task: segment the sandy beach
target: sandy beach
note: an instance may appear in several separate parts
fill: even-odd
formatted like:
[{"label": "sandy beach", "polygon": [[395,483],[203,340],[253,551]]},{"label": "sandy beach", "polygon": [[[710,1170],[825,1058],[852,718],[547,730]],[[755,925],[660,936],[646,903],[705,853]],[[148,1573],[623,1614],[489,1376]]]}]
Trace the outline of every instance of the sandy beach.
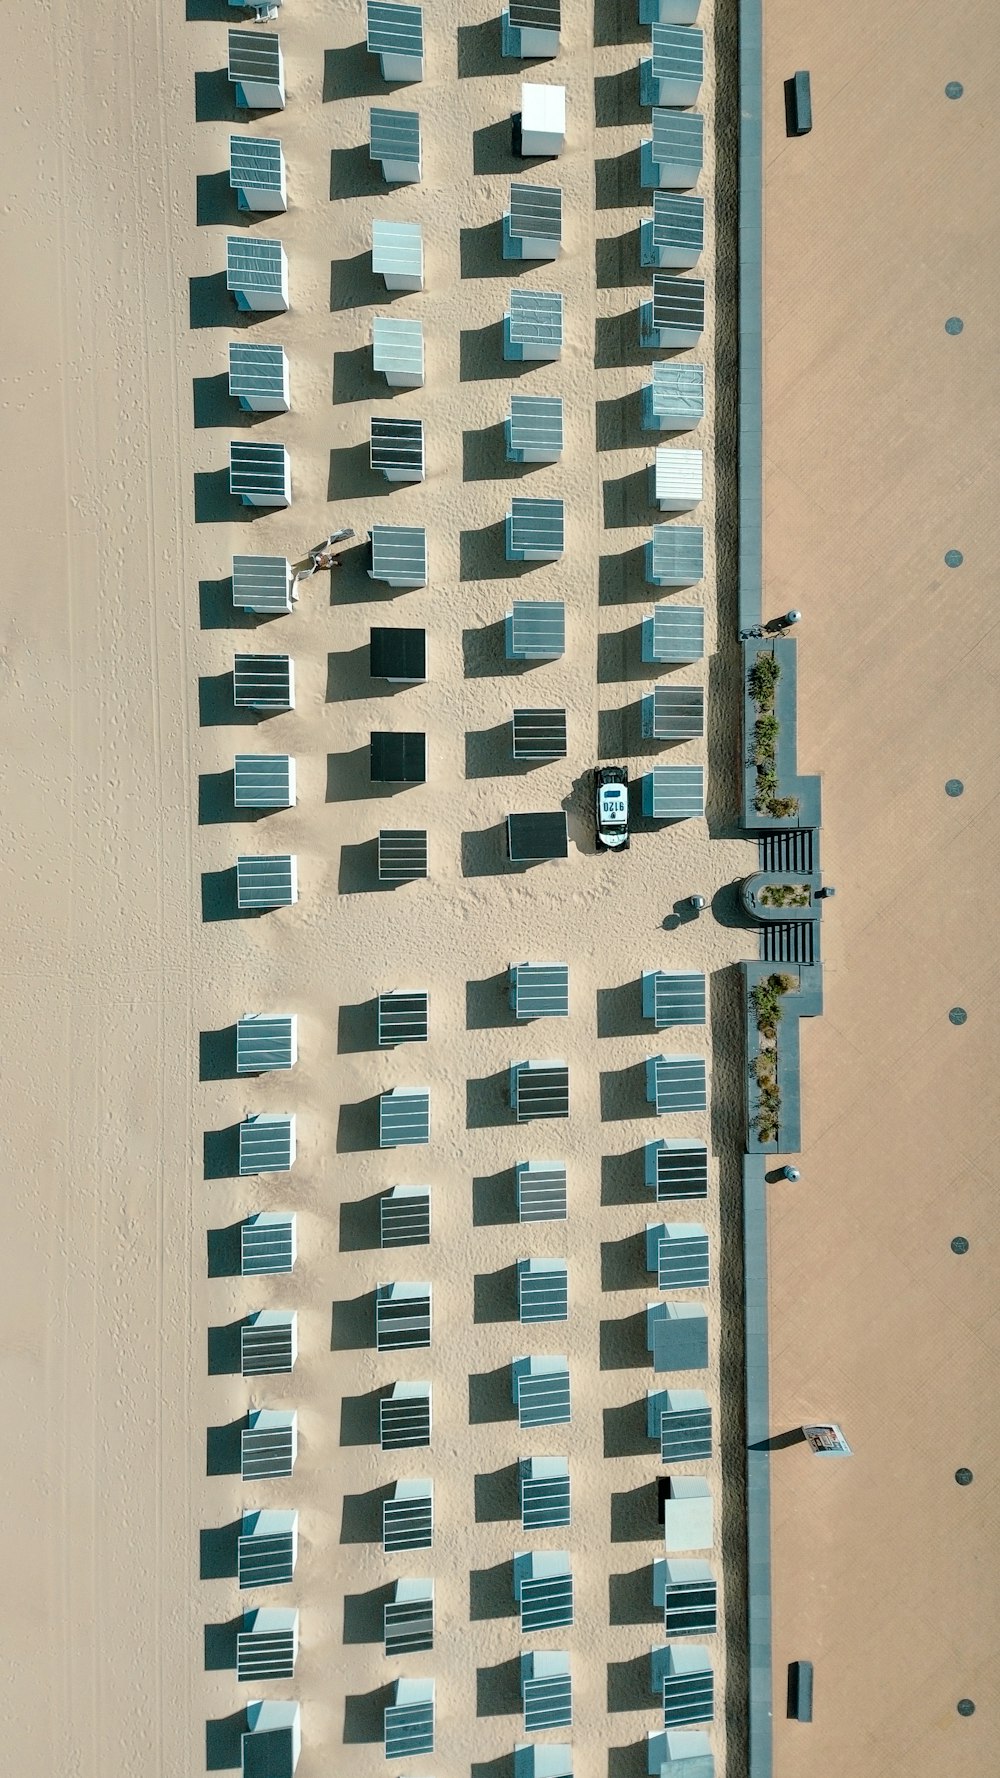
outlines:
[{"label": "sandy beach", "polygon": [[[363,11],[289,3],[279,15],[289,106],[267,118],[234,113],[225,73],[227,9],[190,0],[189,15],[132,6],[10,19],[6,82],[10,118],[8,464],[3,497],[10,568],[2,647],[6,806],[8,1208],[2,1267],[8,1628],[2,1666],[11,1770],[177,1774],[232,1766],[247,1697],[224,1655],[246,1598],[226,1568],[244,1507],[296,1506],[301,1533],[295,1583],[267,1598],[302,1613],[296,1677],[262,1689],[302,1702],[301,1778],[319,1778],[347,1749],[357,1778],[385,1770],[380,1715],[399,1672],[437,1679],[437,1749],[422,1771],[498,1778],[522,1732],[510,1560],[526,1546],[569,1550],[575,1582],[575,1626],[543,1639],[572,1653],[578,1778],[642,1778],[656,1711],[648,1650],[663,1638],[650,1602],[659,1458],[645,1435],[647,1273],[642,1143],[660,1133],[705,1139],[712,1152],[708,1201],[670,1206],[670,1220],[705,1221],[711,1241],[709,1393],[720,1433],[712,1461],[721,1633],[715,1638],[717,1771],[741,1753],[741,1633],[738,1159],[743,1100],[735,962],[755,947],[739,926],[674,913],[694,891],[712,899],[757,860],[736,829],[739,665],[733,634],[731,454],[717,487],[714,449],[733,431],[733,321],[715,303],[732,285],[733,173],[734,63],[705,81],[706,331],[707,418],[689,440],[705,451],[705,582],[670,599],[706,607],[706,658],[673,678],[708,686],[709,734],[654,756],[707,764],[707,819],[636,834],[624,860],[594,854],[589,796],[594,764],[621,759],[637,777],[655,758],[639,729],[639,622],[656,598],[641,576],[653,435],[640,431],[637,303],[650,281],[640,266],[637,65],[649,38],[624,8],[565,7],[561,56],[532,70],[499,60],[496,14],[426,8],[427,74],[419,87],[386,89],[363,47]],[[265,624],[233,613],[229,577],[234,552],[301,556],[336,525],[425,524],[430,585],[395,597],[368,579],[359,549],[336,576],[308,581],[293,615]],[[240,321],[220,284],[227,234],[247,226],[227,188],[232,128],[283,141],[290,208],[248,227],[286,243],[290,312]],[[564,189],[565,251],[555,266],[510,267],[499,253],[521,79],[566,84],[567,151],[524,177]],[[427,288],[390,306],[425,323],[427,387],[387,392],[370,370],[370,322],[390,304],[369,270],[374,216],[423,223]],[[300,1357],[293,1374],[253,1383],[211,1371],[228,1326],[269,1305],[298,1309]],[[250,1405],[298,1408],[300,1451],[293,1477],[251,1489],[216,1461]],[[500,322],[512,284],[566,294],[563,359],[514,372],[500,356]],[[267,1208],[297,1211],[299,1259],[289,1281],[210,1275],[243,1216]],[[225,394],[228,343],[239,338],[284,343],[291,365],[292,413],[250,422]],[[225,495],[229,438],[281,439],[292,453],[293,507],[248,519]],[[568,1355],[573,1426],[519,1434],[509,1403],[509,1361],[529,1350]],[[567,441],[561,463],[524,471],[504,461],[502,427],[512,390],[563,396]],[[394,1276],[432,1282],[433,1342],[427,1353],[375,1353],[371,1291]],[[566,556],[513,574],[503,558],[502,521],[514,492],[566,500]],[[642,1061],[660,1049],[709,1056],[713,1112],[655,1121],[643,1099]],[[367,160],[367,107],[382,100],[422,116],[423,181],[389,194]],[[298,806],[251,822],[237,819],[226,786],[236,751],[289,752],[298,762]],[[242,851],[297,854],[299,904],[256,920],[233,918],[226,877]],[[385,1660],[380,1605],[399,1572],[434,1578],[438,1619],[433,1653]],[[503,661],[501,624],[514,596],[566,601],[566,656],[522,673]],[[404,1474],[435,1479],[434,1548],[396,1560],[382,1555],[377,1518],[385,1488]],[[234,1079],[231,1027],[247,1011],[295,1012],[300,1056],[292,1074]],[[510,1062],[559,1056],[570,1066],[571,1115],[566,1123],[516,1127],[504,1099]],[[517,1459],[569,1454],[573,1524],[528,1538],[516,1518]],[[710,979],[707,1025],[659,1035],[639,1016],[642,969],[699,969]],[[235,650],[294,656],[296,710],[241,722],[227,690]],[[389,490],[367,468],[368,416],[388,412],[426,421],[427,482]],[[295,1112],[299,1152],[291,1175],[233,1178],[233,1126],[254,1110]],[[376,1393],[397,1377],[431,1380],[433,1448],[383,1455],[374,1433]],[[509,810],[568,809],[571,856],[521,875],[504,865],[499,829]],[[569,964],[570,1018],[516,1029],[506,1003],[507,965],[530,959]],[[528,1254],[567,1259],[570,1320],[529,1330],[517,1326],[512,1266]],[[368,735],[376,728],[427,733],[428,784],[381,797],[367,779]],[[428,684],[389,692],[366,671],[371,624],[427,628]],[[406,1182],[431,1185],[433,1241],[398,1256],[377,1252],[377,1195]],[[569,1220],[522,1229],[514,1219],[512,1166],[527,1158],[566,1160]],[[375,1096],[393,1084],[429,1087],[433,1130],[427,1149],[378,1151]],[[565,708],[569,757],[527,772],[511,766],[507,724],[519,704]],[[371,863],[382,826],[429,830],[430,880],[379,894]],[[429,990],[428,1046],[378,1051],[372,997],[396,986]],[[733,21],[702,6],[708,49],[734,55]]]}]

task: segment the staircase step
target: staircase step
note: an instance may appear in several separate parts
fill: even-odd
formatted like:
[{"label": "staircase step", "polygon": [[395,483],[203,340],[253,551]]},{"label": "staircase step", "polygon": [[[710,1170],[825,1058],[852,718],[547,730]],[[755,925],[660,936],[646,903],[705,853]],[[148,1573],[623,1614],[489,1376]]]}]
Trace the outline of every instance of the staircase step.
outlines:
[{"label": "staircase step", "polygon": [[768,924],[761,928],[761,959],[766,961],[810,965],[816,961],[816,923],[810,920]]}]

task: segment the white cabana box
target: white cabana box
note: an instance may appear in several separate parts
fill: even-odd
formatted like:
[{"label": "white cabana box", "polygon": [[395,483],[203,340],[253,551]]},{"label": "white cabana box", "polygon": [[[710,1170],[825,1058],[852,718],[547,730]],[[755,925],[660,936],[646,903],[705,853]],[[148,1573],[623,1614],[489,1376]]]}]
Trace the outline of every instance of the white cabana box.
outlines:
[{"label": "white cabana box", "polygon": [[250,1702],[247,1706],[247,1730],[241,1736],[241,1762],[242,1778],[293,1778],[298,1762],[301,1748],[300,1706],[297,1702],[269,1700]]},{"label": "white cabana box", "polygon": [[641,657],[644,663],[691,664],[703,659],[705,646],[705,609],[700,606],[676,605],[660,605],[641,621]]},{"label": "white cabana box", "polygon": [[704,734],[704,715],[705,691],[702,685],[678,685],[670,683],[657,685],[641,699],[641,729],[643,737],[647,739],[678,741],[699,738]]},{"label": "white cabana box", "polygon": [[684,587],[696,584],[704,575],[704,535],[702,527],[682,527],[671,525],[653,526],[650,542],[646,545],[646,578],[649,583],[661,587]]},{"label": "white cabana box", "polygon": [[274,556],[233,555],[232,562],[233,607],[238,610],[265,615],[275,615],[291,612],[293,602],[294,570],[287,558]]},{"label": "white cabana box", "polygon": [[238,208],[249,212],[260,213],[283,212],[287,210],[286,172],[282,143],[277,139],[230,136],[230,187],[236,191]]},{"label": "white cabana box", "polygon": [[241,1480],[254,1482],[287,1477],[293,1473],[297,1454],[297,1414],[295,1410],[251,1408],[241,1435]]},{"label": "white cabana box", "polygon": [[267,111],[285,109],[285,93],[283,58],[278,34],[231,28],[228,34],[228,79],[234,90],[234,102],[238,108]]},{"label": "white cabana box", "polygon": [[640,143],[640,184],[643,189],[688,191],[696,184],[702,169],[704,148],[704,119],[701,113],[654,109],[652,116],[652,139]]},{"label": "white cabana box", "polygon": [[420,182],[422,174],[422,156],[419,113],[372,107],[370,114],[370,160],[381,162],[384,180],[389,185]]},{"label": "white cabana box", "polygon": [[237,1075],[254,1075],[271,1071],[291,1069],[297,1060],[297,1017],[293,1014],[263,1014],[247,1013],[238,1020],[236,1030]]},{"label": "white cabana box", "polygon": [[563,403],[561,397],[514,395],[510,398],[510,411],[505,424],[507,461],[525,463],[551,463],[559,460],[563,447]]},{"label": "white cabana box", "polygon": [[690,25],[696,22],[700,6],[700,0],[639,0],[639,21],[644,24],[659,23],[681,25]]},{"label": "white cabana box", "polygon": [[426,585],[428,576],[428,558],[426,532],[423,527],[412,527],[373,525],[370,532],[371,561],[368,571],[369,577],[398,589],[418,588]]},{"label": "white cabana box", "polygon": [[262,910],[294,905],[298,898],[297,859],[296,855],[244,855],[237,858],[237,905],[240,910]]},{"label": "white cabana box", "polygon": [[659,1442],[661,1462],[666,1463],[709,1460],[712,1454],[712,1412],[707,1396],[701,1390],[655,1388],[647,1390],[647,1437]]},{"label": "white cabana box", "polygon": [[702,1723],[711,1723],[714,1718],[714,1675],[707,1646],[681,1643],[654,1645],[651,1651],[650,1668],[650,1687],[652,1694],[662,1701],[664,1729],[685,1728]]},{"label": "white cabana box", "polygon": [[642,777],[642,813],[655,821],[674,821],[704,816],[704,765],[663,765],[654,767]]},{"label": "white cabana box", "polygon": [[663,1503],[664,1521],[664,1546],[666,1554],[708,1550],[713,1547],[714,1521],[712,1493],[708,1481],[700,1477],[672,1477],[669,1482],[670,1494]]},{"label": "white cabana box", "polygon": [[425,360],[422,324],[420,320],[391,316],[375,315],[372,325],[373,370],[384,375],[387,384],[392,387],[422,387],[425,380]]},{"label": "white cabana box", "polygon": [[299,1614],[295,1608],[259,1607],[243,1613],[242,1626],[237,1634],[237,1654],[236,1677],[241,1682],[289,1678],[294,1675],[298,1649]]},{"label": "white cabana box", "polygon": [[715,1778],[715,1760],[708,1734],[701,1730],[670,1729],[661,1731],[648,1731],[647,1744],[647,1771],[651,1778]]},{"label": "white cabana box", "polygon": [[234,656],[233,675],[233,697],[235,707],[256,709],[270,712],[293,709],[295,704],[294,663],[290,656],[275,654],[238,654]]},{"label": "white cabana box", "polygon": [[704,1370],[708,1363],[708,1312],[700,1305],[688,1302],[672,1303],[659,1302],[647,1305],[647,1348],[652,1353],[654,1371],[662,1372],[673,1371]]},{"label": "white cabana box", "polygon": [[423,12],[420,6],[399,4],[392,0],[367,0],[367,50],[379,59],[383,79],[388,83],[404,83],[420,81],[424,78],[424,53]]},{"label": "white cabana box", "polygon": [[653,217],[640,222],[640,258],[642,266],[670,270],[689,270],[697,264],[704,247],[704,199],[700,196],[656,190],[653,199]]},{"label": "white cabana box", "polygon": [[293,1270],[297,1251],[296,1220],[293,1212],[254,1212],[240,1226],[240,1275],[247,1276],[289,1273]]},{"label": "white cabana box", "polygon": [[296,761],[291,755],[269,754],[237,754],[234,759],[234,808],[261,811],[294,807],[296,800]]},{"label": "white cabana box", "polygon": [[642,423],[645,430],[673,431],[690,431],[699,424],[705,413],[704,366],[700,363],[689,364],[664,360],[654,364],[651,383],[644,385],[642,393]]},{"label": "white cabana box", "polygon": [[282,242],[246,234],[227,237],[227,287],[234,298],[237,308],[243,311],[282,312],[289,309],[287,259]]},{"label": "white cabana box", "polygon": [[564,86],[521,83],[521,131],[520,152],[522,156],[557,156],[563,151],[566,138],[566,90]]},{"label": "white cabana box", "polygon": [[509,7],[501,13],[501,52],[504,57],[518,59],[548,59],[558,54],[560,44],[561,12],[560,0],[510,0]]},{"label": "white cabana box", "polygon": [[564,301],[562,293],[512,290],[503,324],[503,356],[506,361],[557,361],[561,354],[564,332]]},{"label": "white cabana box", "polygon": [[276,443],[234,440],[230,444],[230,490],[233,497],[240,499],[244,505],[273,508],[290,506],[291,501],[290,461],[286,446]]},{"label": "white cabana box", "polygon": [[372,470],[380,473],[390,482],[418,483],[425,479],[424,423],[418,419],[394,419],[390,417],[372,416],[370,422],[370,461]]},{"label": "white cabana box", "polygon": [[505,659],[522,661],[559,659],[565,652],[566,642],[565,606],[563,601],[524,601],[514,600],[511,611],[505,617]]},{"label": "white cabana box", "polygon": [[514,1778],[573,1778],[574,1770],[572,1745],[567,1743],[522,1743],[515,1746],[513,1766]]},{"label": "white cabana box", "polygon": [[290,408],[289,372],[287,356],[280,345],[241,341],[229,343],[229,392],[245,412],[288,412]]},{"label": "white cabana box", "polygon": [[510,189],[510,205],[503,217],[503,258],[518,260],[555,260],[562,252],[562,192],[560,188],[537,186],[512,181]]},{"label": "white cabana box", "polygon": [[701,501],[703,493],[703,452],[697,450],[658,446],[650,474],[652,499],[662,512],[685,512],[694,509]]},{"label": "white cabana box", "polygon": [[[527,1734],[559,1727],[573,1727],[571,1662],[569,1652],[547,1650],[522,1654],[520,1668],[524,1729]],[[539,1778],[536,1767],[535,1778]]]},{"label": "white cabana box", "polygon": [[296,1149],[296,1119],[294,1114],[272,1113],[255,1113],[247,1116],[239,1125],[239,1173],[241,1177],[268,1173],[289,1171],[294,1164]]},{"label": "white cabana box", "polygon": [[697,346],[704,328],[705,302],[704,280],[687,278],[670,273],[655,273],[653,279],[653,295],[639,305],[640,345],[645,349],[685,349]]},{"label": "white cabana box", "polygon": [[419,224],[372,220],[372,269],[375,276],[382,276],[386,289],[416,291],[424,289],[424,264],[422,230]]},{"label": "white cabana box", "polygon": [[506,519],[505,534],[505,552],[507,561],[550,561],[559,559],[563,555],[565,539],[565,523],[564,502],[560,499],[535,499],[514,497]]},{"label": "white cabana box", "polygon": [[704,39],[702,30],[670,24],[652,24],[652,56],[640,61],[640,100],[642,104],[652,106],[689,107],[697,102],[704,74]]}]

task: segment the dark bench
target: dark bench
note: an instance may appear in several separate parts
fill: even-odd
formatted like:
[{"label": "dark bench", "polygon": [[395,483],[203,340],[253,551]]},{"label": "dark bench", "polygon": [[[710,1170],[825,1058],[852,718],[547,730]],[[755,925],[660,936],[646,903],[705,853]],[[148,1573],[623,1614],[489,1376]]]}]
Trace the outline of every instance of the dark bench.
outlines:
[{"label": "dark bench", "polygon": [[808,71],[802,70],[796,72],[790,81],[786,82],[786,126],[788,135],[801,136],[810,132],[812,128],[812,111],[810,75]]},{"label": "dark bench", "polygon": [[800,1660],[789,1663],[788,1680],[788,1707],[787,1711],[789,1718],[802,1722],[811,1722],[813,1713],[813,1662],[805,1660]]}]

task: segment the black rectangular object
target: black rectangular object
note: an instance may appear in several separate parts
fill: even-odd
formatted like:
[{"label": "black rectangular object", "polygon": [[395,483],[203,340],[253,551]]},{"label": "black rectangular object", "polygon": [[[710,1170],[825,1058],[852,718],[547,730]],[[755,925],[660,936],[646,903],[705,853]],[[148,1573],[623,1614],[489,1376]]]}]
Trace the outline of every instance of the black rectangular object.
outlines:
[{"label": "black rectangular object", "polygon": [[800,1660],[789,1663],[788,1686],[788,1717],[801,1722],[811,1722],[813,1717],[813,1662],[806,1660]]},{"label": "black rectangular object", "polygon": [[811,84],[809,71],[801,70],[795,72],[791,82],[790,103],[790,133],[796,136],[801,136],[811,132],[812,126]]},{"label": "black rectangular object", "polygon": [[412,682],[423,682],[426,677],[426,630],[416,628],[372,627],[370,631],[370,676],[374,679],[398,680]]},{"label": "black rectangular object", "polygon": [[393,733],[378,731],[370,735],[370,774],[373,782],[388,783],[422,783],[426,781],[426,736],[423,732],[407,733]]},{"label": "black rectangular object", "polygon": [[567,857],[568,851],[567,817],[563,811],[510,815],[507,821],[508,853],[512,862],[526,862]]}]

